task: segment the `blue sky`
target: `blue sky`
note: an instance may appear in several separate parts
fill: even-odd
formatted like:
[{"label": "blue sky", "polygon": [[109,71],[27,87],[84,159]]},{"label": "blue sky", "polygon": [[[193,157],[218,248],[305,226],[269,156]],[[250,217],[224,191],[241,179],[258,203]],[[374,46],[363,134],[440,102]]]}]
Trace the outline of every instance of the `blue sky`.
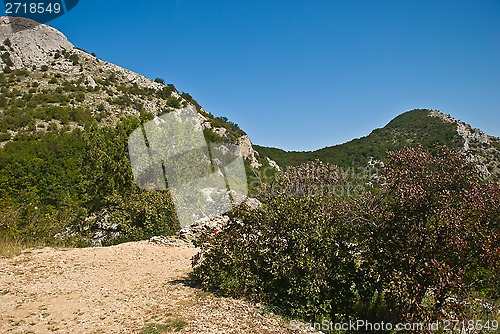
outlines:
[{"label": "blue sky", "polygon": [[76,8],[49,24],[65,33],[72,43],[104,59],[152,78],[161,77],[181,90],[188,92],[207,110],[215,115],[223,115],[239,124],[256,144],[292,150],[311,150],[333,145],[366,135],[375,128],[381,127],[400,113],[415,108],[429,108],[438,109],[496,136],[500,136],[500,1],[402,1],[239,0],[227,1],[196,1],[170,0],[153,2],[81,0]]}]

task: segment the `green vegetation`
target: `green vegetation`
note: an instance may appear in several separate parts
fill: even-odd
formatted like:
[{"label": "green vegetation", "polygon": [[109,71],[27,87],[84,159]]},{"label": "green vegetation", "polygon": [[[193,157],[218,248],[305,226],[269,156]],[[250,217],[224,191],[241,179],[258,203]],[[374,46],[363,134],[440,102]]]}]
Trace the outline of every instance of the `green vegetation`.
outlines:
[{"label": "green vegetation", "polygon": [[[53,237],[59,233],[76,233],[78,239],[73,242],[82,242],[102,225],[103,218],[120,236],[108,242],[113,243],[147,238],[155,234],[172,234],[179,228],[168,193],[154,194],[139,190],[134,184],[130,164],[128,160],[128,136],[140,123],[140,119],[133,117],[126,117],[113,128],[103,128],[89,122],[84,131],[76,129],[70,132],[63,129],[37,134],[26,134],[16,141],[8,142],[0,152],[0,182],[2,186],[0,192],[2,217],[0,217],[0,235],[28,242],[35,240],[46,240],[50,243],[55,241]],[[77,110],[71,110],[70,115],[78,115]],[[51,107],[47,110],[57,111],[57,107]],[[81,120],[81,115],[72,118]]]},{"label": "green vegetation", "polygon": [[[232,212],[229,227],[219,233],[206,235],[197,242],[202,251],[194,261],[194,276],[206,289],[223,295],[248,297],[266,303],[265,310],[279,310],[288,316],[309,321],[366,319],[374,321],[427,321],[446,317],[491,318],[498,301],[498,236],[500,193],[498,184],[484,182],[469,163],[452,149],[463,144],[456,135],[455,125],[430,116],[428,110],[413,110],[397,117],[382,129],[374,130],[369,136],[341,145],[312,152],[292,152],[256,146],[265,167],[265,157],[270,157],[283,167],[292,166],[283,174],[274,171],[256,179],[259,187],[251,187],[264,205],[258,209],[239,207]],[[175,108],[193,105],[212,125],[203,131],[208,142],[234,141],[245,132],[224,116],[216,117],[207,112],[187,93],[179,93],[171,83],[157,89],[142,87],[125,81],[119,74],[102,70],[95,79],[96,87],[89,86],[85,73],[75,78],[43,65],[40,71],[13,70],[7,65],[0,77],[0,143],[5,144],[0,150],[0,257],[18,254],[25,245],[89,245],[99,238],[99,244],[106,245],[175,233],[179,227],[170,193],[143,191],[135,185],[128,156],[128,136],[141,124]],[[143,333],[180,330],[186,323],[178,318],[146,324]],[[54,53],[54,58],[83,67],[85,61],[69,51]],[[371,156],[388,163],[383,173],[372,173],[364,167]],[[5,41],[1,59],[7,64],[10,58]],[[225,129],[226,139],[213,130],[219,128]],[[156,114],[145,109],[150,105],[157,105]],[[492,141],[492,147],[500,148],[500,141]],[[491,310],[480,305],[495,305]],[[247,162],[247,173],[253,173]],[[485,162],[494,165],[494,159]]]},{"label": "green vegetation", "polygon": [[169,320],[166,324],[156,323],[150,323],[146,324],[144,328],[142,329],[140,333],[143,334],[156,334],[165,333],[178,332],[187,325],[187,322],[181,319],[176,319],[172,320]]},{"label": "green vegetation", "polygon": [[[6,144],[0,150],[0,234],[5,245],[88,245],[95,236],[99,236],[100,244],[107,245],[127,241],[145,239],[158,234],[168,235],[176,232],[179,227],[172,200],[168,192],[149,192],[140,190],[134,183],[128,155],[128,135],[142,123],[152,119],[155,115],[144,109],[144,102],[153,98],[161,99],[168,107],[178,108],[194,101],[189,94],[183,93],[180,98],[172,93],[178,92],[171,83],[157,90],[123,82],[113,71],[96,80],[96,89],[82,86],[85,77],[71,77],[55,70],[51,76],[45,73],[50,68],[45,64],[40,71],[29,72],[20,68],[0,76],[0,141]],[[97,122],[112,115],[107,105],[125,107],[137,110],[135,116],[120,115],[118,121],[113,121],[113,127],[105,127]],[[107,101],[101,98],[95,107],[84,102],[93,101],[104,85],[111,96]],[[227,128],[234,136],[242,132],[236,125],[217,119],[218,126]],[[53,55],[75,62],[79,61],[75,54],[64,51]],[[221,142],[222,138],[210,130],[205,130],[208,142]],[[205,113],[211,120],[212,115]]]},{"label": "green vegetation", "polygon": [[313,322],[320,322],[325,319],[335,322],[363,319],[373,322],[424,322],[447,319],[471,319],[472,314],[481,319],[493,319],[498,309],[481,306],[471,309],[471,302],[478,296],[484,305],[497,305],[500,278],[498,270],[499,254],[496,242],[499,231],[500,186],[495,183],[483,183],[476,168],[455,150],[436,145],[430,150],[418,146],[387,154],[387,167],[382,176],[385,181],[380,188],[359,188],[355,195],[337,191],[337,186],[346,180],[342,169],[319,161],[291,168],[272,183],[263,187],[260,197],[264,205],[258,209],[240,207],[234,211],[228,227],[217,234],[209,233],[196,242],[202,250],[193,261],[194,277],[206,289],[222,295],[251,298],[281,310],[287,316]]},{"label": "green vegetation", "polygon": [[9,67],[13,66],[13,63],[10,57],[10,53],[8,52],[4,52],[3,54],[2,52],[1,58],[5,65]]},{"label": "green vegetation", "polygon": [[364,166],[373,157],[386,162],[386,151],[399,150],[406,146],[413,147],[421,144],[429,148],[437,143],[451,147],[458,147],[463,145],[456,132],[456,125],[444,121],[435,117],[429,117],[430,110],[417,109],[399,115],[383,128],[374,130],[370,135],[359,139],[355,139],[347,143],[310,152],[287,152],[280,149],[270,148],[254,145],[255,149],[264,157],[269,157],[282,167],[291,166],[296,166],[304,162],[311,161],[317,159],[327,162],[334,163],[341,167]]}]

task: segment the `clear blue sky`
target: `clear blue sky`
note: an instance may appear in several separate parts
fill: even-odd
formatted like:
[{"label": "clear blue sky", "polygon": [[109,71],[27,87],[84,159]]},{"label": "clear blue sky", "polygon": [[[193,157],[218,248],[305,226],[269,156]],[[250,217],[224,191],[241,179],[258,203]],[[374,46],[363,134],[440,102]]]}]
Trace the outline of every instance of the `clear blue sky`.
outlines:
[{"label": "clear blue sky", "polygon": [[64,33],[72,43],[102,58],[152,78],[161,77],[181,90],[188,92],[207,110],[215,115],[223,115],[239,124],[256,144],[278,147],[290,150],[312,150],[344,142],[366,135],[375,128],[383,126],[395,116],[407,110],[418,108],[438,109],[496,136],[500,136],[500,1],[439,1],[362,1],[276,0],[188,1],[176,0],[154,1],[82,0],[73,11],[49,23]]}]

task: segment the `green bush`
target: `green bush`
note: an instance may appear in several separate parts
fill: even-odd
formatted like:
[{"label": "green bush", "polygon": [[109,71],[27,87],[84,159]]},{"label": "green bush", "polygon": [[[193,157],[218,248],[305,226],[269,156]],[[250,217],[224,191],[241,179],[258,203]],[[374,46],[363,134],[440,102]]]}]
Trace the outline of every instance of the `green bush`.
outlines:
[{"label": "green bush", "polygon": [[117,232],[117,237],[106,239],[104,245],[108,245],[131,241],[148,239],[155,235],[174,235],[180,228],[172,199],[168,192],[153,192],[146,191],[127,195],[116,194],[107,197],[103,203],[104,215],[97,215],[98,220],[89,220],[92,224],[89,228],[90,232],[94,232],[103,223],[98,219],[105,219],[107,227]]},{"label": "green bush", "polygon": [[[228,227],[215,235],[209,233],[196,241],[201,251],[193,260],[193,275],[204,287],[222,294],[236,297],[245,296],[274,305],[290,316],[321,322],[324,318],[334,321],[345,321],[353,318],[356,305],[365,296],[371,296],[365,289],[363,273],[357,263],[354,241],[355,232],[349,225],[349,208],[330,194],[315,196],[310,196],[305,192],[289,193],[285,196],[274,193],[261,197],[269,199],[260,209],[254,210],[244,207],[240,207],[232,213],[232,219]],[[288,190],[289,180],[285,176],[280,183],[279,189]],[[300,180],[313,186],[314,178]],[[335,172],[330,180],[336,180],[338,176]],[[293,175],[294,170],[290,169],[289,175]]]},{"label": "green bush", "polygon": [[165,84],[165,80],[162,78],[156,78],[155,77],[154,82],[159,83],[164,85]]},{"label": "green bush", "polygon": [[1,58],[5,64],[5,65],[9,67],[13,66],[13,63],[10,57],[10,53],[8,52],[4,52],[1,56]]},{"label": "green bush", "polygon": [[73,65],[77,65],[79,62],[79,56],[76,54],[71,54],[71,57],[70,55],[69,60],[71,60],[73,64]]},{"label": "green bush", "polygon": [[500,253],[498,243],[500,220],[500,186],[495,183],[484,184],[477,168],[462,155],[444,146],[435,146],[431,151],[419,146],[389,154],[381,188],[360,192],[354,197],[339,197],[323,191],[324,187],[336,185],[343,180],[331,165],[302,165],[288,170],[277,182],[279,186],[263,186],[263,206],[256,210],[241,207],[231,213],[232,219],[229,226],[216,234],[207,234],[196,242],[201,251],[193,261],[193,276],[205,288],[230,296],[245,296],[276,306],[292,317],[299,317],[309,321],[363,319],[379,322],[424,322],[448,319],[469,319],[473,313],[492,318],[499,309],[481,306],[473,311],[467,302],[480,296],[480,301],[472,304],[493,305],[498,302]]},{"label": "green bush", "polygon": [[11,134],[9,133],[0,133],[0,142],[6,141],[10,140],[11,136]]}]

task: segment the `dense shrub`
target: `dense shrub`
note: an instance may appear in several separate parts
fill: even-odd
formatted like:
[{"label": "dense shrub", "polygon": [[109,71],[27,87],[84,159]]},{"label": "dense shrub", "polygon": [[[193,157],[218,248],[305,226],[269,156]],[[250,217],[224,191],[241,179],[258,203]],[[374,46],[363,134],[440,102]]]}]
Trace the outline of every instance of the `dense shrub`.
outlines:
[{"label": "dense shrub", "polygon": [[421,322],[434,320],[470,318],[472,296],[480,296],[483,305],[473,311],[483,317],[491,317],[495,311],[483,306],[498,299],[499,257],[500,188],[498,184],[482,184],[480,174],[466,158],[454,150],[438,145],[431,151],[419,146],[388,154],[388,163],[381,188],[360,192],[355,196],[340,197],[333,193],[323,191],[326,186],[334,186],[343,180],[334,166],[316,163],[292,168],[278,180],[279,186],[264,186],[263,206],[256,210],[239,208],[233,212],[229,226],[216,234],[208,234],[197,240],[202,252],[193,260],[194,276],[204,287],[225,295],[250,297],[278,307],[289,315],[315,321],[325,318],[334,321],[353,319],[392,322],[406,321]]},{"label": "dense shrub", "polygon": [[411,149],[406,148],[399,152],[389,153],[386,174],[387,183],[384,188],[376,210],[366,207],[358,212],[368,224],[364,224],[364,261],[377,275],[371,279],[378,284],[379,293],[384,295],[397,318],[410,321],[420,321],[450,318],[464,319],[466,312],[464,300],[474,291],[481,291],[484,297],[498,298],[498,283],[500,279],[498,269],[499,257],[500,189],[498,184],[481,185],[481,175],[473,164],[456,151],[443,146],[435,146],[433,153],[420,146]]},{"label": "dense shrub", "polygon": [[362,288],[362,276],[356,265],[356,259],[348,241],[352,238],[350,229],[346,225],[345,214],[342,210],[342,206],[334,202],[326,203],[320,198],[306,198],[288,197],[270,201],[259,210],[250,210],[242,208],[233,213],[245,222],[240,224],[237,219],[233,219],[228,228],[212,236],[206,236],[198,242],[203,252],[194,259],[194,274],[204,287],[229,296],[248,296],[278,307],[288,314],[297,317],[313,320],[321,321],[323,317],[338,321],[347,321],[352,314],[357,298],[358,289]]},{"label": "dense shrub", "polygon": [[[56,233],[64,233],[69,226],[77,235],[86,236],[83,232],[96,227],[88,225],[87,217],[107,209],[113,222],[119,222],[120,237],[113,242],[120,242],[145,238],[153,234],[171,234],[178,226],[171,202],[167,194],[141,193],[134,184],[128,154],[128,136],[140,123],[140,119],[133,117],[125,117],[113,128],[103,128],[90,121],[90,112],[82,109],[70,109],[66,107],[39,107],[36,115],[42,117],[41,113],[65,114],[67,119],[74,119],[87,125],[85,131],[63,129],[58,130],[54,123],[50,123],[49,132],[35,135],[19,131],[13,142],[8,142],[0,152],[0,211],[10,212],[17,219],[1,222],[0,235],[26,240],[37,237],[39,241],[52,241]],[[4,117],[11,117],[10,112],[14,113],[19,118],[21,111],[10,110]],[[23,120],[33,128],[32,120]]]},{"label": "dense shrub", "polygon": [[[116,237],[109,237],[105,239],[104,245],[115,244],[132,240],[142,240],[147,239],[155,235],[172,235],[180,229],[172,199],[168,192],[160,192],[145,191],[126,195],[115,194],[107,197],[103,203],[103,210],[92,216],[86,223],[89,224],[88,231],[80,231],[84,233],[91,232],[90,237],[98,228],[106,228],[116,233]],[[81,227],[77,225],[73,229],[78,229]]]},{"label": "dense shrub", "polygon": [[363,274],[356,262],[355,249],[355,232],[349,224],[349,205],[339,201],[339,196],[332,190],[343,177],[335,166],[317,161],[311,164],[305,164],[295,168],[291,168],[274,183],[263,188],[260,197],[267,202],[259,209],[253,210],[241,207],[234,211],[228,228],[214,235],[206,235],[197,242],[202,251],[193,261],[195,278],[205,287],[231,296],[249,296],[276,306],[291,316],[320,321],[324,318],[340,321],[351,319],[356,305],[363,296],[368,295],[363,286]]},{"label": "dense shrub", "polygon": [[13,66],[13,63],[10,57],[10,53],[8,52],[4,52],[1,56],[0,58],[2,59],[5,65],[9,67]]}]

